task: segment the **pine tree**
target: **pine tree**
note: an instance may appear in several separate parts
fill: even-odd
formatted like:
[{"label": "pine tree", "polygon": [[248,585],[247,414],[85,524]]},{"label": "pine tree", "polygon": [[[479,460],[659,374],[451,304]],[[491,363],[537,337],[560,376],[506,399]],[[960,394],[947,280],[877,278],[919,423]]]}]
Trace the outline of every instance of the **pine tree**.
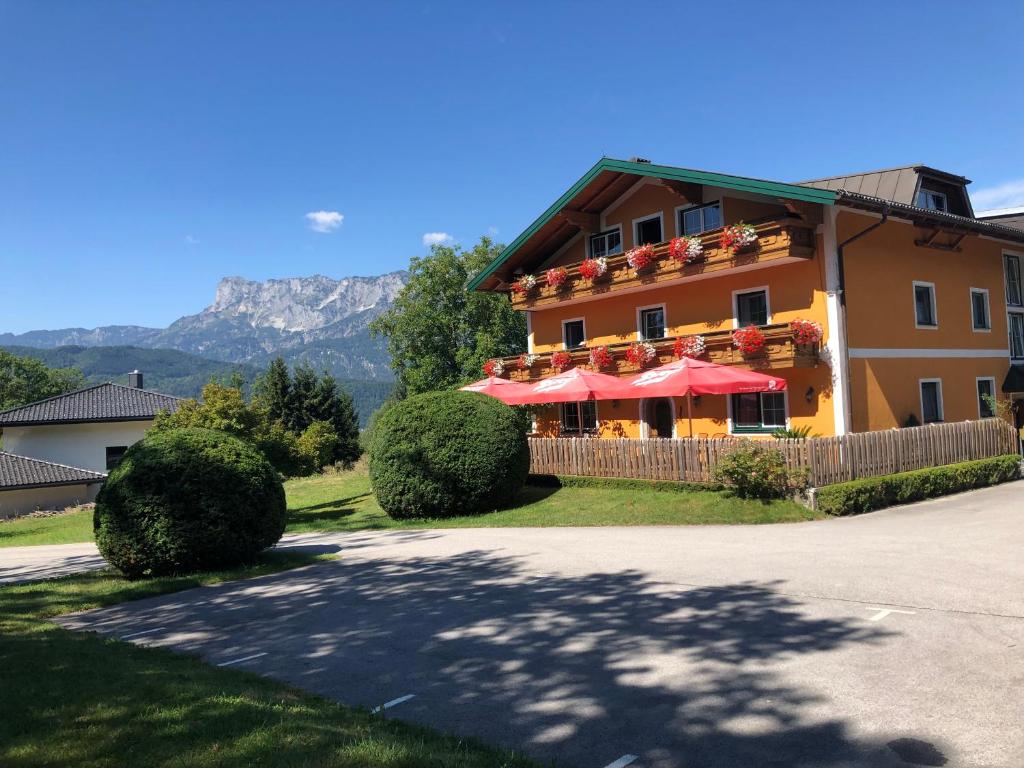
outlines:
[{"label": "pine tree", "polygon": [[256,397],[267,410],[271,420],[281,422],[287,425],[289,419],[292,384],[287,365],[281,357],[277,357],[270,364],[266,372],[258,378],[254,386]]}]

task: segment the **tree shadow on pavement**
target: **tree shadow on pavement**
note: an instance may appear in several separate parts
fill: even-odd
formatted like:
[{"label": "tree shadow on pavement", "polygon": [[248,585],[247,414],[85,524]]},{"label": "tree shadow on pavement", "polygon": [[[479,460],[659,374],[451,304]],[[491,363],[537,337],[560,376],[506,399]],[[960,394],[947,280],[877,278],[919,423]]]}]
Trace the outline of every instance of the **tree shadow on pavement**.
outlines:
[{"label": "tree shadow on pavement", "polygon": [[[559,765],[605,765],[627,751],[640,755],[644,766],[718,766],[822,768],[910,765],[883,741],[871,742],[852,736],[851,724],[830,703],[827,679],[813,689],[786,680],[780,664],[857,644],[881,646],[893,633],[858,620],[819,615],[781,591],[781,582],[748,582],[693,588],[662,584],[637,571],[569,575],[532,573],[520,559],[483,550],[440,557],[376,558],[345,565],[326,564],[245,584],[209,588],[79,616],[75,625],[114,628],[122,621],[136,630],[158,620],[193,639],[189,649],[200,652],[268,653],[261,671],[347,703],[365,704],[414,691],[420,708],[408,704],[397,716],[520,750]],[[911,738],[945,759],[927,735],[897,732],[890,736]]]}]

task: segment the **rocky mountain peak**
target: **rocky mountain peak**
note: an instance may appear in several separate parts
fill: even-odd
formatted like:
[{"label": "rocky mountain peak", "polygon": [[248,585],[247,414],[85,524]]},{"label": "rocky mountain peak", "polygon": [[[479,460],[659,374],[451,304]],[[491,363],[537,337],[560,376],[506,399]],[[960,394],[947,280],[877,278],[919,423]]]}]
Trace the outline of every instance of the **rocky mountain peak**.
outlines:
[{"label": "rocky mountain peak", "polygon": [[223,278],[217,286],[214,302],[200,314],[207,316],[213,315],[242,319],[254,328],[271,328],[292,332],[306,332],[324,328],[362,313],[376,314],[387,308],[405,283],[408,274],[403,270],[371,277],[347,277],[336,280],[322,275],[254,281],[236,276]]}]

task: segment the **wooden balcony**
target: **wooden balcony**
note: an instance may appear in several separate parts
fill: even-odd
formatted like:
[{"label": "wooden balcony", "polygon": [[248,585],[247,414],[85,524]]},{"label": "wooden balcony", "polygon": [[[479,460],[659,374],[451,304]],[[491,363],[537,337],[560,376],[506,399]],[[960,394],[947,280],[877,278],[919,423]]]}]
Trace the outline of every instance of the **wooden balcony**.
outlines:
[{"label": "wooden balcony", "polygon": [[[807,368],[816,366],[821,362],[818,346],[808,347],[795,344],[789,323],[760,326],[766,338],[765,348],[759,354],[747,356],[734,347],[732,341],[732,330],[718,330],[702,334],[706,343],[706,352],[700,359],[723,365],[735,365],[753,369]],[[513,381],[531,382],[559,373],[551,365],[551,352],[538,353],[535,364],[528,369],[520,369],[516,356],[503,358],[508,376]],[[615,367],[603,368],[601,372],[616,375],[626,375],[636,373],[642,370],[625,359],[625,352],[633,342],[622,342],[606,345],[613,358]],[[674,360],[675,336],[653,342],[657,357],[643,368],[651,368]],[[589,348],[570,352],[572,367],[589,366]]]},{"label": "wooden balcony", "polygon": [[707,232],[701,237],[704,250],[702,260],[691,264],[681,264],[668,255],[668,242],[655,246],[656,260],[638,273],[627,264],[625,253],[608,258],[608,269],[605,275],[592,281],[579,276],[579,263],[567,267],[568,280],[559,287],[545,286],[543,273],[537,274],[539,285],[526,295],[511,293],[512,304],[517,309],[531,309],[560,302],[592,300],[612,292],[640,289],[657,285],[706,279],[724,273],[776,263],[789,263],[796,260],[812,258],[815,250],[814,231],[807,223],[795,218],[785,218],[754,224],[758,239],[756,243],[733,253],[719,246],[720,229]]}]

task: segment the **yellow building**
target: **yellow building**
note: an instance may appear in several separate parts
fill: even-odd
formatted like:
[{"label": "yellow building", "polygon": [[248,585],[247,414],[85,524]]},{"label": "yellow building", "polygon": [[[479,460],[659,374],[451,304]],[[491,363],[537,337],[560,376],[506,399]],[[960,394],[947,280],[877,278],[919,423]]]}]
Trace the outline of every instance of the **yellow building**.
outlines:
[{"label": "yellow building", "polygon": [[[523,356],[502,361],[506,376],[530,382],[557,373],[559,365],[589,365],[595,347],[609,353],[600,370],[624,376],[675,358],[677,344],[697,345],[712,362],[763,369],[788,380],[787,392],[696,398],[692,410],[694,435],[767,434],[780,427],[802,428],[826,435],[940,421],[976,419],[990,414],[988,395],[1024,405],[1024,288],[1021,281],[1024,230],[1015,219],[985,220],[974,215],[964,178],[919,165],[791,184],[651,164],[645,160],[601,159],[470,283],[470,289],[507,293],[516,308],[526,312],[530,340]],[[607,401],[550,407],[538,412],[537,432],[548,435],[590,433],[605,436],[649,437],[687,434],[685,404],[677,399]],[[750,347],[743,352],[733,331],[753,326]],[[722,236],[756,237],[745,246]]]}]

